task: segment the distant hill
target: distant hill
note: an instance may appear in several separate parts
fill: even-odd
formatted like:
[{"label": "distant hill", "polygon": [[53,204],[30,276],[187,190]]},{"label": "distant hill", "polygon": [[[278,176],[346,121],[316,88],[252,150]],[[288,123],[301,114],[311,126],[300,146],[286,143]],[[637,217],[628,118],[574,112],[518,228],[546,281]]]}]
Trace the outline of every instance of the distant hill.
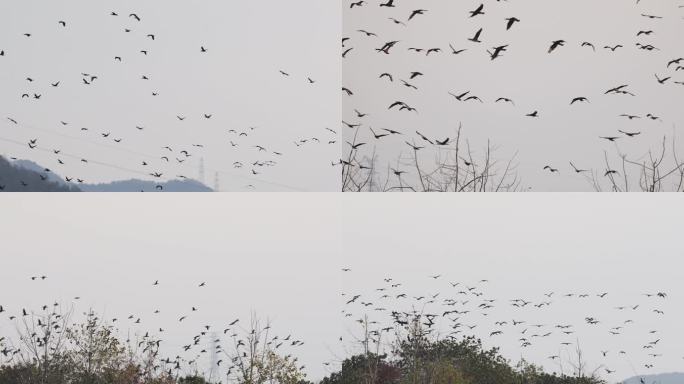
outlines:
[{"label": "distant hill", "polygon": [[647,384],[684,384],[684,373],[666,373],[662,374],[640,376],[636,376],[623,381],[624,384],[640,384],[642,383],[640,379],[643,378],[643,381]]},{"label": "distant hill", "polygon": [[[143,191],[186,192],[212,192],[213,190],[198,181],[192,180],[173,180],[162,183],[157,183],[150,181],[131,179],[132,180],[115,181],[110,183],[96,184],[85,184],[79,185],[82,191],[89,192],[139,192]],[[161,186],[160,190],[157,186]]]},{"label": "distant hill", "polygon": [[77,192],[80,190],[76,186],[68,185],[60,181],[58,181],[42,168],[33,163],[28,167],[22,166],[27,164],[16,164],[8,160],[0,155],[0,191],[5,192]]},{"label": "distant hill", "polygon": [[[139,192],[144,191],[155,192],[212,192],[212,189],[197,181],[188,179],[184,180],[173,180],[161,183],[150,181],[134,179],[97,184],[83,184],[73,185],[65,182],[63,178],[55,173],[46,171],[44,167],[29,160],[22,159],[9,161],[0,155],[0,187],[5,187],[4,191],[22,191],[51,192],[55,191],[70,192],[82,191],[87,192]],[[22,185],[21,181],[28,185]]]}]

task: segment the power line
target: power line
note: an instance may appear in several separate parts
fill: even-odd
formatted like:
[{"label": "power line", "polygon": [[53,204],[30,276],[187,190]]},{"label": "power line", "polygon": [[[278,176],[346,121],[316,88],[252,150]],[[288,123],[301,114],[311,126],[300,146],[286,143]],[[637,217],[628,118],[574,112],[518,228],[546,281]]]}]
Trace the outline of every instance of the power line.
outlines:
[{"label": "power line", "polygon": [[[98,165],[116,169],[124,171],[138,174],[142,175],[149,176],[149,174],[135,170],[108,163],[95,160],[88,160],[89,165],[91,163]],[[25,146],[27,144],[11,139],[5,138],[0,136],[0,141],[4,141],[21,146]],[[84,158],[73,154],[60,152],[60,155],[79,160]],[[37,146],[33,148],[43,152],[50,153],[51,150]]]},{"label": "power line", "polygon": [[[17,122],[15,125],[59,136],[73,140],[85,142],[90,144],[107,148],[116,151],[125,152],[129,154],[133,154],[147,158],[158,160],[158,157],[130,149],[120,145],[114,146],[105,144],[82,138],[76,137],[61,133],[37,127],[21,122]],[[238,174],[229,171],[207,167],[207,170],[224,174],[233,177],[245,179],[254,182],[265,184],[295,191],[305,192],[306,190],[302,188],[277,182],[268,181],[250,176]],[[150,174],[138,171],[135,171],[121,167],[122,170],[126,170],[147,176]],[[102,162],[98,162],[102,165],[106,164],[111,167],[118,167],[112,164]],[[25,145],[25,143],[18,143],[21,145]]]}]

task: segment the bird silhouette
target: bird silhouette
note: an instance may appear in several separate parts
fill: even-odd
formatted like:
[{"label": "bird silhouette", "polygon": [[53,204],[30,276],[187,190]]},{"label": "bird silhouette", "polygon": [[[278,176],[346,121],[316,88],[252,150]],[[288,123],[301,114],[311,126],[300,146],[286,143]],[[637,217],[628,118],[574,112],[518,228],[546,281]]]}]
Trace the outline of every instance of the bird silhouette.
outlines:
[{"label": "bird silhouette", "polygon": [[572,105],[577,102],[588,102],[588,99],[585,97],[576,97],[571,100],[570,105]]},{"label": "bird silhouette", "polygon": [[483,15],[485,14],[483,10],[484,8],[484,4],[480,4],[475,10],[469,12],[471,18],[479,15]]},{"label": "bird silhouette", "polygon": [[483,28],[480,28],[475,34],[473,37],[468,39],[470,41],[477,43],[481,43],[480,38],[480,36],[483,30]]},{"label": "bird silhouette", "polygon": [[557,48],[565,45],[565,40],[554,40],[548,50],[548,53],[551,53],[557,49]]},{"label": "bird silhouette", "polygon": [[520,20],[518,18],[514,17],[504,19],[507,21],[506,28],[506,30],[510,30],[516,22],[520,22]]}]

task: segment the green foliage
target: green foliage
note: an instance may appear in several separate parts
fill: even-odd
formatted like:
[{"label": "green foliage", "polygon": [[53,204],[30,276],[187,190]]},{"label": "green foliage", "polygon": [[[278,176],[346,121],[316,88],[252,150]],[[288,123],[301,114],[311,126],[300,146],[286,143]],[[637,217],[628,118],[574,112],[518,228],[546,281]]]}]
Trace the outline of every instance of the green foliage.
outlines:
[{"label": "green foliage", "polygon": [[[91,313],[82,324],[69,324],[68,317],[52,313],[38,318],[36,323],[27,319],[25,329],[20,338],[23,348],[16,350],[5,364],[0,366],[0,384],[210,384],[205,378],[196,375],[179,378],[172,376],[172,370],[162,370],[163,362],[157,357],[159,343],[147,335],[131,345],[117,338],[113,329]],[[523,361],[514,366],[501,356],[497,348],[486,349],[476,337],[438,340],[422,329],[419,321],[407,326],[407,335],[394,341],[391,356],[369,352],[369,342],[364,343],[366,353],[349,357],[342,362],[341,370],[330,374],[319,384],[604,384],[603,380],[591,375],[587,376],[578,368],[576,376],[559,375],[546,373],[541,368]],[[241,373],[230,378],[230,384],[310,384],[292,356],[281,356],[273,350],[257,348],[262,337],[268,340],[268,335],[250,331],[250,355],[243,351],[237,357]],[[578,348],[578,359],[582,353]]]},{"label": "green foliage", "polygon": [[340,371],[331,374],[323,380],[321,384],[603,384],[603,381],[595,377],[583,377],[561,376],[546,373],[538,367],[522,362],[515,367],[511,366],[507,360],[500,355],[497,348],[485,349],[479,339],[469,337],[459,340],[431,340],[417,332],[410,332],[411,336],[397,342],[394,352],[394,358],[390,360],[373,354],[353,356],[345,360]]},{"label": "green foliage", "polygon": [[146,348],[140,353],[134,351],[115,336],[111,327],[104,324],[93,313],[89,313],[83,323],[73,325],[68,322],[69,314],[58,315],[53,312],[45,315],[34,315],[26,322],[20,338],[22,348],[15,350],[10,361],[0,367],[0,384],[171,384],[176,382],[167,373],[157,372],[149,366],[154,362],[149,356],[156,354],[156,342],[148,338],[139,343]]},{"label": "green foliage", "polygon": [[398,368],[385,361],[386,357],[372,354],[360,355],[353,356],[343,361],[341,371],[332,373],[329,377],[324,378],[321,384],[396,384],[400,383],[401,372]]},{"label": "green foliage", "polygon": [[256,378],[253,382],[256,384],[300,384],[304,379],[304,375],[297,366],[295,360],[289,357],[283,357],[271,351],[265,351],[262,358],[255,361],[255,367],[257,373]]},{"label": "green foliage", "polygon": [[550,374],[545,372],[540,368],[534,365],[530,364],[523,360],[518,364],[517,369],[519,380],[520,383],[533,384],[603,384],[604,381],[595,377],[575,377],[566,375],[560,376],[554,373]]},{"label": "green foliage", "polygon": [[439,384],[465,384],[469,383],[464,377],[463,373],[450,361],[446,359],[440,359],[433,361],[424,361],[419,369],[416,369],[407,373],[400,383],[405,384],[422,383]]},{"label": "green foliage", "polygon": [[497,349],[484,350],[480,340],[473,337],[469,337],[457,342],[451,339],[432,342],[422,339],[400,342],[398,354],[399,358],[398,364],[404,372],[424,379],[420,380],[416,379],[411,383],[433,383],[423,378],[432,378],[431,370],[435,363],[449,364],[459,371],[463,380],[480,384],[499,384],[515,382],[515,373],[506,360],[499,354]]},{"label": "green foliage", "polygon": [[[61,313],[45,311],[41,313],[25,315],[18,330],[19,334],[16,342],[5,337],[0,338],[0,384],[217,384],[221,379],[209,381],[199,374],[179,377],[186,367],[182,367],[180,356],[175,360],[159,358],[159,341],[147,333],[136,340],[123,341],[117,335],[117,330],[103,321],[92,312],[85,314],[85,320],[79,323],[71,323],[71,312]],[[297,358],[291,355],[281,355],[267,346],[271,339],[266,331],[271,327],[260,327],[255,319],[252,330],[246,331],[248,348],[241,347],[230,360],[236,362],[232,376],[222,378],[222,383],[239,384],[311,384],[297,362]]]},{"label": "green foliage", "polygon": [[195,376],[187,376],[178,380],[178,384],[210,384],[202,377],[198,376],[194,375]]}]

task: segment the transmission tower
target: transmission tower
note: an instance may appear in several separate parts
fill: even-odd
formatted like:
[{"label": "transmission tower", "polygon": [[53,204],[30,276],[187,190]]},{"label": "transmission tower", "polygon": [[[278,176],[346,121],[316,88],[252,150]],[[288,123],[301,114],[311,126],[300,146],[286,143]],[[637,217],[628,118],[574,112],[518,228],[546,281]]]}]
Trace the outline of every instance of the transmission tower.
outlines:
[{"label": "transmission tower", "polygon": [[209,376],[210,383],[217,375],[218,353],[217,349],[218,343],[215,341],[218,340],[218,336],[216,332],[211,332],[211,343],[212,347],[211,352],[211,364]]}]

